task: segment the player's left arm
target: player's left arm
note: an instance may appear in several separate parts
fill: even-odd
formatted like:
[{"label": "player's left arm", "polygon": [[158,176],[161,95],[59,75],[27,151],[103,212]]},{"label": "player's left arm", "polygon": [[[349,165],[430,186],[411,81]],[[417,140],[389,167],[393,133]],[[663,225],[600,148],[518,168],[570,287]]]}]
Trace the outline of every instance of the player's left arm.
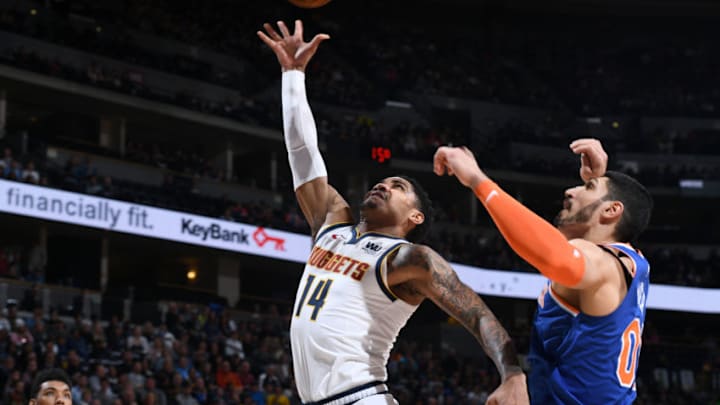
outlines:
[{"label": "player's left arm", "polygon": [[391,271],[404,275],[401,280],[404,288],[419,296],[430,299],[443,310],[457,320],[475,336],[485,352],[494,362],[504,382],[512,380],[512,383],[522,383],[519,392],[524,390],[524,377],[512,339],[486,304],[476,293],[460,280],[448,262],[428,246],[414,244],[402,246],[390,261]]}]

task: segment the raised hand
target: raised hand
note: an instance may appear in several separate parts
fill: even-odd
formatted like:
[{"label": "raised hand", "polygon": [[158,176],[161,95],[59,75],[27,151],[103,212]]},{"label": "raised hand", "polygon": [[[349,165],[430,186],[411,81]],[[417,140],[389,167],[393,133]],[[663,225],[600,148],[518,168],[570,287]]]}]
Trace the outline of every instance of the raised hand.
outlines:
[{"label": "raised hand", "polygon": [[295,26],[294,33],[290,34],[289,30],[283,21],[278,21],[277,24],[282,36],[267,22],[263,26],[267,34],[261,31],[256,31],[259,38],[273,50],[280,64],[283,71],[295,69],[296,70],[304,71],[308,63],[317,50],[320,43],[325,40],[331,38],[326,34],[318,34],[309,42],[304,42],[303,35],[303,26],[301,20],[295,20]]},{"label": "raised hand", "polygon": [[582,138],[574,141],[569,145],[573,152],[581,156],[581,165],[579,173],[582,180],[586,182],[593,178],[604,176],[607,168],[608,156],[599,140],[590,138]]},{"label": "raised hand", "polygon": [[475,157],[469,149],[465,147],[443,147],[438,148],[434,156],[433,167],[434,173],[440,176],[445,174],[457,177],[462,184],[468,187],[473,188],[487,177],[479,167]]}]

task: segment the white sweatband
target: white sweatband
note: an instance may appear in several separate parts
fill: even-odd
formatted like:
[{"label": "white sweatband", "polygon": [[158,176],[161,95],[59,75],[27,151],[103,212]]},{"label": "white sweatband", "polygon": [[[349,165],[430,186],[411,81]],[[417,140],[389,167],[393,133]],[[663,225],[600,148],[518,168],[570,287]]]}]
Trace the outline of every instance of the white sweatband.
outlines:
[{"label": "white sweatband", "polygon": [[284,136],[290,166],[293,177],[293,183],[295,191],[303,184],[320,177],[327,177],[326,168],[318,147],[317,130],[309,104],[307,100],[304,80],[306,75],[298,70],[290,70],[282,73],[282,97]]}]

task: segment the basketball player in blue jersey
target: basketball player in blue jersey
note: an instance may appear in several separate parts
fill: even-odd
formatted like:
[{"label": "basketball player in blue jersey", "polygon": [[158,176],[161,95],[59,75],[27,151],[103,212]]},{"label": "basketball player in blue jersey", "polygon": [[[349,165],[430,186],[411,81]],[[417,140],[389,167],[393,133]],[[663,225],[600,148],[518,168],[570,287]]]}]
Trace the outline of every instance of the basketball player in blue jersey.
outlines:
[{"label": "basketball player in blue jersey", "polygon": [[318,148],[315,123],[305,94],[304,69],[327,34],[316,35],[310,43],[304,42],[301,21],[296,21],[293,35],[282,21],[278,23],[279,33],[268,24],[263,25],[267,33],[258,32],[259,37],[275,52],[282,69],[282,96],[284,136],[298,202],[311,228],[314,243],[297,292],[290,331],[294,373],[299,394],[304,404],[361,405],[397,405],[385,383],[387,377],[386,364],[393,344],[400,330],[421,302],[428,298],[458,320],[477,338],[484,350],[497,366],[502,382],[489,398],[487,404],[528,404],[528,397],[525,376],[519,366],[513,343],[505,330],[478,295],[460,281],[450,265],[429,247],[413,243],[428,229],[431,217],[430,200],[417,182],[407,177],[390,177],[379,182],[363,198],[360,223],[354,222],[349,205],[328,182],[325,166]]},{"label": "basketball player in blue jersey", "polygon": [[480,169],[472,153],[466,148],[439,147],[434,159],[434,169],[437,175],[449,174],[456,176],[460,182],[474,191],[513,250],[549,279],[549,283],[540,296],[531,339],[529,384],[531,404],[631,404],[636,397],[635,376],[638,365],[649,283],[649,264],[643,256],[629,244],[647,227],[653,203],[648,191],[634,179],[622,173],[606,171],[607,157],[599,141],[592,139],[578,139],[569,146],[582,157],[580,173],[585,184],[565,190],[564,206],[555,219],[557,229],[532,212],[507,194]]}]

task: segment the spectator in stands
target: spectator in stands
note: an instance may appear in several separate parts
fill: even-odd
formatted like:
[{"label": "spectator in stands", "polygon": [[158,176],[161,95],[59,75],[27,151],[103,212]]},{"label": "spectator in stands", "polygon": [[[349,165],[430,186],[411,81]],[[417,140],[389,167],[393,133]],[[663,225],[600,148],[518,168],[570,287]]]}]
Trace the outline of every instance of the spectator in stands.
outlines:
[{"label": "spectator in stands", "polygon": [[191,370],[193,372],[192,365],[187,357],[184,356],[179,359],[179,364],[175,369],[176,373],[180,375],[184,381],[188,381],[190,378]]},{"label": "spectator in stands", "polygon": [[102,190],[101,195],[104,197],[109,198],[113,198],[116,196],[115,195],[112,178],[109,176],[103,176]]},{"label": "spectator in stands", "polygon": [[113,403],[117,397],[117,393],[113,390],[111,382],[108,378],[102,378],[100,384],[101,382],[101,387],[99,391],[95,394],[97,399],[98,399],[103,403]]},{"label": "spectator in stands", "polygon": [[3,156],[0,160],[0,174],[2,174],[2,177],[7,177],[7,174],[12,164],[13,160],[13,156],[12,149],[6,146],[3,150]]},{"label": "spectator in stands", "polygon": [[6,300],[5,312],[5,316],[8,322],[8,330],[16,326],[17,313],[18,301],[12,298]]},{"label": "spectator in stands", "polygon": [[5,356],[0,365],[0,398],[4,396],[4,388],[9,380],[12,373],[16,368],[16,364],[14,356],[10,355],[7,351],[9,345],[8,338],[8,334],[2,323],[0,323],[0,353]]},{"label": "spectator in stands", "polygon": [[231,370],[229,361],[223,360],[221,364],[216,373],[216,382],[217,386],[224,389],[227,388],[231,389],[234,387],[242,388],[243,385],[239,376],[235,371]]},{"label": "spectator in stands", "polygon": [[132,335],[127,338],[127,349],[135,353],[145,355],[149,352],[150,346],[146,337],[142,335],[142,330],[140,326],[134,326]]},{"label": "spectator in stands", "polygon": [[16,181],[22,181],[22,177],[23,171],[20,162],[13,160],[9,166],[5,169],[5,173],[6,173],[4,177],[9,180]]},{"label": "spectator in stands", "polygon": [[38,283],[34,283],[30,288],[26,289],[23,295],[23,299],[21,300],[20,307],[21,310],[30,311],[35,311],[36,308],[40,308],[42,305],[42,300],[40,296],[40,291]]},{"label": "spectator in stands", "polygon": [[97,393],[101,391],[102,385],[101,383],[104,378],[106,378],[107,370],[106,366],[102,364],[95,364],[94,371],[88,380],[89,387],[93,393]]},{"label": "spectator in stands", "polygon": [[10,335],[11,341],[16,347],[21,348],[26,345],[32,347],[34,342],[34,337],[27,328],[25,322],[22,318],[16,318],[15,323],[15,327],[13,331]]},{"label": "spectator in stands", "polygon": [[[26,388],[26,384],[20,377],[20,373],[16,371],[12,376],[5,393],[3,403],[9,405],[25,405]],[[54,404],[54,402],[47,402],[42,405],[49,404],[47,405]]]},{"label": "spectator in stands", "polygon": [[[69,374],[73,375],[78,372],[83,373],[87,373],[89,369],[89,364],[84,363],[78,354],[74,349],[72,349],[67,351],[66,359],[67,363],[65,369]],[[63,341],[67,339],[62,334],[60,337]]]},{"label": "spectator in stands", "polygon": [[204,404],[208,401],[208,392],[205,385],[205,380],[202,378],[197,378],[193,385],[192,391],[192,395],[199,403]]},{"label": "spectator in stands", "polygon": [[267,396],[266,401],[266,405],[290,405],[290,400],[288,396],[284,393],[281,385],[273,382],[269,382],[266,387]]},{"label": "spectator in stands", "polygon": [[224,352],[225,356],[230,357],[238,356],[239,358],[244,359],[245,355],[243,349],[243,345],[239,338],[239,331],[233,331],[230,336],[230,337],[225,340],[225,348]]},{"label": "spectator in stands", "polygon": [[194,397],[192,394],[192,388],[191,384],[187,381],[183,381],[181,384],[181,389],[175,398],[178,405],[199,405],[198,401]]},{"label": "spectator in stands", "polygon": [[47,251],[45,245],[39,241],[36,241],[32,246],[28,254],[27,275],[27,279],[34,282],[41,283],[45,281],[45,271],[47,263]]},{"label": "spectator in stands", "polygon": [[89,177],[88,181],[85,187],[85,193],[92,195],[102,195],[104,192],[103,185],[98,182],[98,177],[94,175]]},{"label": "spectator in stands", "polygon": [[135,361],[133,364],[132,371],[128,375],[128,381],[132,387],[136,390],[138,390],[145,386],[146,378],[143,371],[143,364],[139,361]]},{"label": "spectator in stands", "polygon": [[242,386],[246,387],[250,387],[252,385],[256,383],[256,377],[252,374],[251,370],[251,366],[249,362],[245,360],[241,363],[240,368],[237,374]]},{"label": "spectator in stands", "polygon": [[84,402],[82,398],[85,392],[85,391],[89,391],[88,379],[87,375],[78,373],[73,376],[74,384],[71,391],[73,402],[79,404]]},{"label": "spectator in stands", "polygon": [[40,184],[40,177],[39,173],[35,168],[34,161],[30,161],[26,163],[25,169],[22,171],[21,180],[24,182],[34,184]]},{"label": "spectator in stands", "polygon": [[137,400],[135,392],[131,384],[122,384],[121,387],[120,399],[122,400],[123,405],[139,405],[139,402]]},{"label": "spectator in stands", "polygon": [[140,401],[144,403],[146,402],[148,396],[153,395],[153,402],[158,405],[167,405],[167,399],[165,394],[162,390],[158,389],[156,385],[156,381],[154,377],[148,377],[145,382],[145,386],[139,389],[138,390]]}]

